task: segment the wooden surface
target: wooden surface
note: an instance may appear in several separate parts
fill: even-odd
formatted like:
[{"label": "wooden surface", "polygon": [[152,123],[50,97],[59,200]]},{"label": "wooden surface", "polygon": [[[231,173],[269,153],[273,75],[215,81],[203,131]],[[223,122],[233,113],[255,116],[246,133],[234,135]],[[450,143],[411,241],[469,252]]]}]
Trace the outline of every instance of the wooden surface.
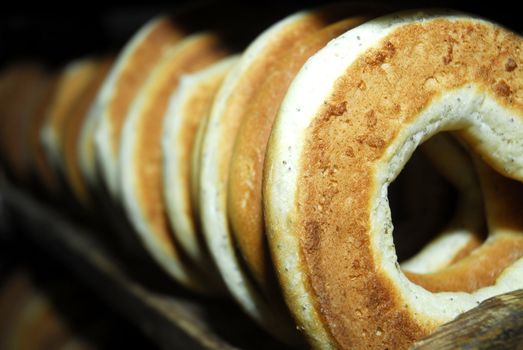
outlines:
[{"label": "wooden surface", "polygon": [[22,224],[23,233],[64,264],[81,280],[86,283],[112,307],[137,326],[157,344],[164,349],[286,349],[283,345],[276,342],[263,332],[229,300],[204,298],[193,295],[174,285],[168,286],[149,286],[146,281],[137,281],[130,271],[126,271],[102,243],[93,238],[100,235],[77,225],[68,220],[54,209],[13,188],[3,188],[2,193],[18,224]]},{"label": "wooden surface", "polygon": [[428,338],[417,343],[413,348],[418,350],[440,349],[523,349],[523,289],[494,297],[485,301],[475,308],[461,315],[453,321],[442,326]]},{"label": "wooden surface", "polygon": [[[107,247],[96,238],[101,232],[93,232],[67,219],[55,209],[36,200],[16,189],[6,187],[1,189],[6,203],[24,227],[24,231],[31,239],[55,256],[87,283],[110,305],[118,310],[152,339],[163,349],[286,349],[282,344],[277,343],[261,331],[229,301],[199,298],[176,287],[166,289],[151,287],[145,282],[136,280],[133,274],[123,268],[122,264]],[[414,349],[523,349],[523,289],[484,301],[480,305],[447,324],[430,336],[414,345]]]}]

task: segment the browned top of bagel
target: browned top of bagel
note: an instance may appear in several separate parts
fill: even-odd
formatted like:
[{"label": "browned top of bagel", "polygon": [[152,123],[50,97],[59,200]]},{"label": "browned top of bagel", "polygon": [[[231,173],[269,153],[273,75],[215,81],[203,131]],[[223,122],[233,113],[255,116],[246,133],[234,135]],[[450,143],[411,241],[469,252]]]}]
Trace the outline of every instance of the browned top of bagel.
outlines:
[{"label": "browned top of bagel", "polygon": [[112,150],[116,154],[120,145],[120,137],[123,125],[131,104],[147,77],[153,67],[158,63],[162,56],[161,54],[168,46],[173,44],[184,37],[185,31],[177,26],[175,22],[168,16],[157,21],[151,30],[137,45],[134,51],[122,63],[122,67],[112,87],[112,97],[107,106],[107,114],[112,125],[110,139]]},{"label": "browned top of bagel", "polygon": [[198,213],[198,205],[194,190],[197,186],[196,169],[191,167],[196,166],[196,156],[203,131],[198,131],[205,122],[213,103],[214,98],[226,75],[237,61],[239,56],[234,55],[223,59],[207,68],[194,73],[183,76],[177,89],[172,95],[164,123],[162,140],[164,197],[167,205],[167,212],[174,234],[182,249],[186,252],[187,256],[199,266],[207,270],[211,270],[215,267],[210,259],[201,230],[201,223]]},{"label": "browned top of bagel", "polygon": [[271,333],[289,342],[293,341],[295,331],[286,313],[285,305],[273,296],[266,298],[253,282],[231,237],[227,211],[227,185],[229,181],[229,168],[236,135],[246,109],[273,65],[284,57],[290,46],[305,33],[316,31],[326,26],[325,14],[321,11],[304,11],[288,17],[267,29],[247,48],[239,62],[226,77],[215,98],[208,122],[208,126],[202,142],[202,159],[200,171],[200,198],[203,232],[211,253],[229,289],[245,310]]},{"label": "browned top of bagel", "polygon": [[[289,222],[296,223],[294,234],[299,235],[300,251],[307,272],[309,292],[318,304],[319,314],[332,340],[341,348],[405,348],[431,330],[437,325],[428,319],[423,325],[416,322],[391,279],[375,258],[371,232],[372,199],[376,190],[376,161],[386,159],[385,152],[406,125],[416,118],[441,92],[461,88],[472,82],[495,99],[499,105],[523,115],[523,76],[512,69],[523,62],[522,40],[514,34],[483,22],[441,18],[423,22],[414,22],[399,26],[379,40],[377,44],[359,55],[336,80],[331,93],[323,102],[306,131],[303,151],[300,155],[295,203]],[[273,233],[282,228],[274,226]]]},{"label": "browned top of bagel", "polygon": [[296,39],[288,49],[286,55],[271,67],[261,87],[257,89],[255,97],[249,102],[240,125],[234,146],[229,173],[228,192],[228,212],[231,223],[233,235],[245,259],[255,278],[264,289],[270,290],[271,278],[271,264],[265,239],[261,195],[263,166],[265,155],[265,151],[272,125],[280,104],[292,79],[307,59],[329,41],[351,28],[363,22],[364,16],[355,17],[332,24],[323,29]]},{"label": "browned top of bagel", "polygon": [[97,63],[95,59],[91,58],[85,58],[70,63],[64,68],[64,72],[60,78],[58,89],[48,110],[48,118],[46,121],[46,126],[55,136],[50,146],[55,145],[58,154],[54,155],[60,158],[60,162],[63,161],[63,139],[62,135],[66,126],[68,120],[72,117],[72,113],[76,105],[82,98],[85,92],[97,71]]},{"label": "browned top of bagel", "polygon": [[172,236],[166,215],[163,196],[162,162],[161,151],[161,140],[163,125],[163,118],[166,111],[169,98],[176,87],[182,74],[194,72],[207,66],[227,54],[227,50],[220,41],[218,37],[209,36],[202,40],[196,41],[184,50],[184,54],[178,56],[176,60],[166,66],[161,78],[157,80],[154,94],[148,97],[154,102],[148,103],[146,108],[143,112],[147,117],[141,118],[136,130],[137,146],[135,152],[136,162],[136,182],[139,187],[138,191],[142,208],[155,233],[166,247],[172,246]]},{"label": "browned top of bagel", "polygon": [[[340,285],[339,293],[330,288],[328,306],[325,313],[331,324],[339,322],[341,313],[337,307],[366,304],[369,310],[380,310],[380,313],[371,312],[351,322],[359,323],[368,318],[379,318],[381,313],[395,307],[393,291],[379,273],[368,273],[362,278],[345,282],[339,278],[367,270],[374,264],[373,258],[357,246],[370,244],[364,233],[368,226],[369,195],[372,188],[370,162],[379,157],[400,126],[395,120],[414,115],[436,95],[430,84],[434,83],[448,88],[462,86],[469,81],[479,82],[495,96],[502,105],[523,108],[523,101],[510,99],[513,91],[517,91],[523,82],[506,69],[507,62],[520,55],[517,40],[511,35],[500,30],[496,33],[485,31],[480,26],[472,24],[451,25],[445,20],[430,23],[434,28],[421,38],[417,35],[418,25],[407,26],[383,41],[380,47],[363,55],[337,83],[336,91],[345,91],[343,96],[334,95],[326,104],[310,132],[324,141],[318,144],[311,145],[303,159],[303,169],[312,175],[302,179],[300,201],[323,204],[319,207],[304,206],[305,211],[301,219],[305,229],[304,251],[313,275],[312,281],[315,291],[320,298],[325,298],[324,286]],[[400,310],[394,323],[381,326],[389,341],[394,344],[419,337],[425,332],[401,316]],[[401,83],[398,76],[392,77],[379,67],[385,62],[397,72],[409,71],[409,83]],[[350,342],[350,327],[331,329],[342,343]],[[330,240],[326,232],[334,234],[350,227],[351,234],[345,239]],[[349,136],[345,131],[343,115],[350,115],[355,127]],[[349,197],[348,190],[353,201],[344,206],[335,205],[337,198]],[[409,57],[409,50],[422,50],[423,61]],[[344,162],[336,162],[338,168],[330,168],[328,164],[330,158],[344,158]],[[366,298],[365,302],[358,303],[343,301],[349,294],[351,299]],[[427,80],[435,66],[440,75]],[[326,124],[339,124],[334,134],[332,128],[322,128]],[[319,171],[318,164],[325,164],[326,176]],[[370,175],[354,177],[345,175],[354,172]],[[473,71],[464,68],[459,62],[476,67]],[[346,249],[362,252],[346,255]],[[332,261],[340,261],[344,265],[332,266]],[[332,259],[324,259],[328,255],[337,257]],[[379,319],[374,319],[375,324],[382,324]],[[403,335],[393,339],[399,332]],[[363,289],[368,293],[358,293]],[[324,237],[319,241],[320,233]],[[345,270],[347,274],[338,274]],[[475,50],[467,49],[474,46]]]}]

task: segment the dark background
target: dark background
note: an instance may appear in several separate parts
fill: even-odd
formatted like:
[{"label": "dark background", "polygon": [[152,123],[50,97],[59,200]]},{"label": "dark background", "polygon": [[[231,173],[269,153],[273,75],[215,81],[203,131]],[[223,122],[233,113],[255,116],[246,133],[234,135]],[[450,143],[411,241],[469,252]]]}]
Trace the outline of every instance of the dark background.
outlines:
[{"label": "dark background", "polygon": [[[52,66],[59,66],[81,56],[117,51],[143,23],[156,14],[171,10],[190,1],[173,1],[166,2],[137,2],[125,5],[109,4],[94,6],[87,6],[88,2],[77,2],[54,8],[47,3],[39,8],[24,1],[17,3],[10,3],[10,8],[0,8],[0,65],[16,60],[25,59],[34,59],[42,61]],[[480,15],[495,21],[520,33],[523,33],[523,27],[519,11],[507,1],[491,2],[441,1],[399,1],[403,8],[448,7]],[[320,5],[320,1],[309,1],[288,0],[278,2],[274,1],[256,2],[273,6],[280,3],[293,6],[297,9]],[[233,3],[222,1],[223,6],[234,6]]]}]

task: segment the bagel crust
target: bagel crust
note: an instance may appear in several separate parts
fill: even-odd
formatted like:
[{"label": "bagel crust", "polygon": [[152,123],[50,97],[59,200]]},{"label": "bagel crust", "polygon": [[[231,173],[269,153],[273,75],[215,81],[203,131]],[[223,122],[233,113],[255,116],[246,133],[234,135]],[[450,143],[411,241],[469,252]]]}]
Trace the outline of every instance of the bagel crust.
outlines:
[{"label": "bagel crust", "polygon": [[288,343],[297,343],[296,334],[291,320],[281,301],[274,298],[268,300],[253,281],[237,252],[230,229],[227,213],[227,187],[230,163],[236,134],[246,107],[261,85],[272,65],[282,58],[289,46],[304,33],[313,31],[326,26],[324,13],[312,11],[304,11],[289,16],[275,24],[258,36],[243,53],[239,61],[226,76],[215,98],[208,118],[207,125],[201,144],[201,158],[199,179],[200,213],[202,219],[204,238],[228,289],[245,312],[276,337]]},{"label": "bagel crust", "polygon": [[[172,47],[185,37],[186,33],[170,17],[161,16],[153,19],[141,28],[129,42],[117,59],[102,87],[88,116],[88,122],[82,133],[81,148],[82,160],[82,170],[92,184],[97,185],[97,175],[100,175],[110,192],[115,198],[119,195],[118,172],[117,166],[123,127],[131,105],[153,69],[161,60],[165,51]],[[93,142],[95,152],[92,152]],[[101,166],[97,170],[95,166]]]},{"label": "bagel crust", "polygon": [[201,293],[213,292],[212,277],[205,276],[187,261],[174,238],[168,219],[163,195],[164,191],[162,174],[163,168],[161,141],[164,117],[167,109],[170,96],[177,88],[181,77],[185,74],[198,71],[226,56],[229,52],[220,36],[213,33],[197,33],[188,37],[169,50],[153,71],[131,107],[123,130],[120,157],[120,168],[125,170],[120,175],[123,205],[131,222],[148,250],[164,269],[181,284]]},{"label": "bagel crust", "polygon": [[71,116],[73,109],[82,97],[96,73],[97,67],[97,61],[91,58],[85,58],[80,60],[72,62],[65,68],[58,84],[57,90],[47,112],[47,117],[40,136],[49,162],[54,169],[56,173],[63,177],[65,169],[64,158],[64,147],[62,135],[66,126],[67,121]]},{"label": "bagel crust", "polygon": [[227,207],[233,236],[253,276],[267,294],[274,293],[274,277],[264,232],[262,202],[262,180],[264,157],[266,148],[272,125],[280,104],[293,78],[307,59],[338,35],[360,24],[365,20],[367,16],[356,16],[330,25],[296,40],[288,50],[283,58],[274,64],[270,72],[249,104],[242,119],[235,142],[230,165],[227,197],[228,201]]},{"label": "bagel crust", "polygon": [[191,155],[196,143],[196,136],[200,123],[204,123],[211,107],[215,95],[226,74],[237,61],[238,56],[234,55],[223,59],[207,68],[192,74],[183,75],[180,79],[178,87],[169,99],[169,106],[165,115],[162,133],[163,177],[164,197],[168,215],[175,237],[183,250],[194,263],[205,270],[211,270],[213,266],[201,235],[200,224],[196,215],[197,210],[191,194]]},{"label": "bagel crust", "polygon": [[71,189],[76,198],[82,205],[87,206],[91,203],[91,198],[87,186],[86,181],[80,170],[79,158],[79,137],[89,109],[113,62],[113,58],[105,58],[96,60],[93,75],[81,95],[79,99],[71,109],[69,117],[64,122],[64,127],[62,128],[60,136],[63,147],[64,173]]},{"label": "bagel crust", "polygon": [[463,15],[440,13],[396,14],[371,21],[339,37],[318,53],[304,66],[291,86],[282,105],[270,139],[265,171],[264,190],[265,209],[270,245],[287,301],[300,327],[306,330],[310,343],[316,347],[363,348],[406,348],[438,326],[493,295],[522,287],[522,261],[517,258],[496,277],[495,282],[468,293],[432,292],[408,280],[399,267],[393,243],[387,189],[418,145],[439,131],[458,130],[461,138],[492,167],[504,175],[521,181],[523,177],[523,79],[520,68],[523,64],[522,38],[490,23]]}]

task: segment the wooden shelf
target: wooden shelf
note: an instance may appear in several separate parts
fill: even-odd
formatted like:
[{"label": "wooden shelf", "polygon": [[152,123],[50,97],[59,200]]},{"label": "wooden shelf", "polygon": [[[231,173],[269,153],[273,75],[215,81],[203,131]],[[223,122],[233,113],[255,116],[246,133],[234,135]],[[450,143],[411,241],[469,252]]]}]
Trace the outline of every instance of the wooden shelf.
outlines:
[{"label": "wooden shelf", "polygon": [[[14,187],[4,186],[1,190],[5,201],[18,225],[22,225],[23,234],[54,256],[97,293],[105,301],[138,327],[163,349],[234,349],[243,348],[266,349],[285,349],[284,345],[277,343],[264,333],[230,301],[195,296],[174,285],[150,287],[146,281],[138,281],[130,272],[125,270],[121,261],[109,253],[110,249],[95,238],[101,234],[76,224],[55,209],[38,201]],[[134,261],[135,265],[139,265],[142,261]],[[158,271],[150,271],[154,276]]]},{"label": "wooden shelf", "polygon": [[[138,327],[163,349],[285,349],[284,345],[277,343],[259,329],[231,301],[197,297],[173,285],[166,288],[151,287],[147,282],[137,279],[99,238],[101,233],[66,218],[60,211],[33,198],[12,186],[3,186],[0,191],[17,222],[23,224],[23,231],[29,238],[62,262],[112,306]],[[428,338],[416,344],[415,349],[489,349],[494,348],[515,349],[523,343],[523,291],[518,291],[490,299],[441,328]]]}]

